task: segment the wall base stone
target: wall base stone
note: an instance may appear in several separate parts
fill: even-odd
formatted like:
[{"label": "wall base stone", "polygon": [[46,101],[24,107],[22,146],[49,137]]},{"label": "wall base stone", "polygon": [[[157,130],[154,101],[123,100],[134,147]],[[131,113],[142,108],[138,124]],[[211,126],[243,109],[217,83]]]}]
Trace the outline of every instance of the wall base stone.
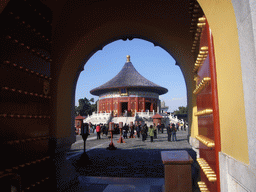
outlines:
[{"label": "wall base stone", "polygon": [[189,138],[189,143],[192,147],[192,149],[196,152],[197,156],[198,159],[199,157],[199,142],[196,138],[190,137]]},{"label": "wall base stone", "polygon": [[256,187],[256,170],[251,167],[248,165],[244,164],[229,156],[221,152],[219,154],[220,175],[220,179],[221,191],[243,192],[254,191],[255,191]]}]

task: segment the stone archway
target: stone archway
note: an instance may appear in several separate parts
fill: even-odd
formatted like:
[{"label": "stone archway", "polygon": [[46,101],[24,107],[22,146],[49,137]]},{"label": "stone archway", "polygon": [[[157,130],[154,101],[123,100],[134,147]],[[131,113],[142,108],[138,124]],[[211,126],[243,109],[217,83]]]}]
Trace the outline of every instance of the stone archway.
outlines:
[{"label": "stone archway", "polygon": [[[188,10],[188,1],[173,0],[168,2],[148,1],[146,5],[142,2],[130,1],[124,6],[117,1],[101,2],[64,0],[60,2],[48,0],[40,1],[48,6],[53,14],[52,34],[53,40],[51,71],[53,75],[51,86],[52,93],[51,112],[52,119],[50,129],[50,133],[55,142],[51,149],[57,153],[69,147],[74,140],[71,130],[73,123],[73,114],[74,98],[76,83],[83,66],[93,53],[101,49],[105,45],[117,39],[130,39],[137,37],[150,41],[162,47],[175,58],[183,73],[187,87],[190,124],[192,137],[198,134],[197,125],[197,120],[192,114],[196,111],[195,98],[192,93],[195,87],[191,71],[193,67],[195,56],[190,52],[193,39],[188,31],[190,26]],[[237,0],[206,1],[198,0],[208,20],[214,39],[219,99],[221,145],[223,158],[233,158],[238,166],[248,168],[255,167],[255,148],[254,129],[255,118],[250,117],[256,110],[254,77],[256,73],[254,65],[255,57],[255,31],[254,26],[255,20],[255,1],[245,1],[241,3]],[[9,1],[4,1],[0,6],[2,11]],[[233,175],[238,181],[242,180],[239,176]],[[232,132],[239,129],[241,132]]]}]

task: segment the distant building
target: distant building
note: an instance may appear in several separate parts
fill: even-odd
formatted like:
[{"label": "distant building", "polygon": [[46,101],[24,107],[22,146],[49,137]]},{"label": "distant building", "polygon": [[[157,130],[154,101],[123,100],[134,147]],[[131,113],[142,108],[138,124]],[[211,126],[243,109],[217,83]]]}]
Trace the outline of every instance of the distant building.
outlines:
[{"label": "distant building", "polygon": [[165,102],[163,101],[161,101],[161,113],[167,113],[167,112],[169,108],[168,106],[165,106]]},{"label": "distant building", "polygon": [[100,86],[91,90],[90,93],[94,95],[99,96],[99,100],[97,100],[97,112],[93,112],[93,114],[85,119],[84,122],[95,124],[100,124],[98,123],[107,124],[110,122],[118,123],[121,122],[128,124],[139,122],[145,123],[148,125],[153,125],[153,116],[158,114],[163,117],[159,120],[167,126],[171,121],[177,123],[178,119],[166,113],[169,107],[165,106],[165,103],[159,100],[159,95],[163,95],[169,91],[165,88],[160,86],[148,80],[141,75],[139,73],[134,67],[130,61],[130,57],[128,54],[127,59],[125,64],[119,73],[113,78],[111,80]]},{"label": "distant building", "polygon": [[90,93],[94,95],[99,96],[99,102],[97,102],[97,108],[99,113],[111,113],[115,117],[130,116],[134,116],[136,112],[160,112],[160,103],[159,96],[168,92],[166,88],[159,86],[148,80],[138,73],[130,61],[130,55],[127,56],[127,61],[120,72],[112,79],[106,83],[90,91]]}]

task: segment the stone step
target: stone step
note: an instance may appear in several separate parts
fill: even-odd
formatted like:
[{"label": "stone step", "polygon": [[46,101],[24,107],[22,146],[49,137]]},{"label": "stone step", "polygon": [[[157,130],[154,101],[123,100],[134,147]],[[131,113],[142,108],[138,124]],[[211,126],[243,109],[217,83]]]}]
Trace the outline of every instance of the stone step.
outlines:
[{"label": "stone step", "polygon": [[162,192],[162,191],[164,184],[164,178],[130,178],[110,177],[97,177],[79,176],[79,186],[81,192],[82,192],[84,188],[84,192],[93,188],[105,188],[101,190],[103,191],[102,192],[152,192]]}]

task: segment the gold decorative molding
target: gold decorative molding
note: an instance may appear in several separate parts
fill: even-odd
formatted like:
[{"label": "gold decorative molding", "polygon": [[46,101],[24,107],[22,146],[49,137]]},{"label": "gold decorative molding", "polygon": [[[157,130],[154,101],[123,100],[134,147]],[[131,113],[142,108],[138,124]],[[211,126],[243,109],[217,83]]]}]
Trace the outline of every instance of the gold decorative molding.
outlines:
[{"label": "gold decorative molding", "polygon": [[208,47],[206,46],[204,46],[200,48],[202,49],[200,50],[204,51],[208,51]]},{"label": "gold decorative molding", "polygon": [[197,57],[197,59],[194,66],[193,72],[196,72],[199,68],[204,62],[208,55],[208,47],[206,46],[204,46],[200,48],[199,53]]},{"label": "gold decorative molding", "polygon": [[[191,52],[195,52],[196,46],[200,43],[199,39],[200,40],[202,32],[204,29],[206,25],[206,19],[205,17],[201,17],[196,20],[197,19],[195,19],[192,21],[190,29],[190,32],[195,32],[194,36],[194,43],[193,41]],[[198,17],[199,15],[197,14],[193,14],[192,17]],[[195,11],[199,9],[193,9],[193,12],[196,13]],[[194,22],[198,21],[197,22],[197,23]],[[195,43],[196,40],[197,43]]]},{"label": "gold decorative molding", "polygon": [[204,77],[201,82],[197,85],[195,90],[193,92],[194,94],[198,94],[200,92],[207,86],[208,86],[211,79],[210,77]]},{"label": "gold decorative molding", "polygon": [[14,88],[6,87],[2,87],[3,90],[15,92],[19,94],[22,94],[34,96],[48,99],[51,99],[51,96],[44,95],[39,93],[30,92]]},{"label": "gold decorative molding", "polygon": [[202,135],[197,135],[196,138],[198,140],[206,146],[210,148],[216,147],[215,146],[215,142],[213,140],[206,137]]},{"label": "gold decorative molding", "polygon": [[[201,168],[205,174],[207,178],[210,182],[215,182],[217,179],[217,177],[215,173],[209,165],[205,160],[206,159],[201,158],[197,158],[197,162],[198,162]],[[201,184],[203,184],[202,182]]]},{"label": "gold decorative molding", "polygon": [[197,23],[197,27],[202,28],[207,24],[205,23]]},{"label": "gold decorative molding", "polygon": [[39,51],[35,51],[38,49],[34,48],[29,47],[31,46],[26,45],[18,40],[17,39],[13,39],[10,35],[7,35],[6,38],[8,40],[12,40],[12,43],[16,44],[17,46],[21,46],[23,48],[28,51],[30,51],[34,54],[43,59],[47,62],[51,62],[53,60],[51,59],[47,56],[42,53],[42,52],[38,50]]},{"label": "gold decorative molding", "polygon": [[4,117],[5,118],[9,117],[14,118],[34,118],[36,119],[41,118],[39,119],[46,118],[51,118],[51,116],[41,115],[31,115],[17,114],[0,114],[0,117]]},{"label": "gold decorative molding", "polygon": [[199,111],[194,114],[196,116],[201,116],[208,115],[213,113],[213,110],[211,109],[205,109],[200,111]]},{"label": "gold decorative molding", "polygon": [[51,80],[52,78],[47,76],[34,71],[29,69],[17,64],[7,60],[3,62],[3,64],[8,65],[11,67],[13,67],[27,73],[27,74],[32,75],[30,74],[34,75],[33,74],[38,76],[39,78],[43,78]]},{"label": "gold decorative molding", "polygon": [[46,156],[46,157],[39,159],[37,159],[37,160],[22,164],[16,166],[8,169],[6,169],[2,171],[0,171],[0,178],[4,177],[5,176],[7,175],[5,174],[11,174],[9,173],[15,172],[20,169],[27,166],[43,162],[48,160],[49,158],[50,160],[50,156]]},{"label": "gold decorative molding", "polygon": [[208,51],[199,51],[199,54],[208,54]]},{"label": "gold decorative molding", "polygon": [[[8,15],[10,15],[14,17],[14,19],[19,20],[20,18],[20,22],[19,23],[28,26],[26,27],[31,28],[33,27],[28,24],[26,25],[27,21],[26,23],[20,16],[18,16],[16,12],[12,13],[14,12],[9,12]],[[45,16],[41,13],[40,13],[38,9],[34,9],[34,12],[38,12],[38,15],[44,20],[48,23],[49,23],[49,25],[53,25],[51,24],[50,24],[50,20],[47,20]],[[39,35],[42,33],[39,32],[35,34]],[[31,30],[34,32],[36,32],[36,29]],[[31,7],[31,4],[28,5]],[[26,0],[23,1],[26,2]],[[44,38],[43,35],[42,38]]]},{"label": "gold decorative molding", "polygon": [[198,22],[201,23],[205,23],[206,22],[206,18],[204,17],[200,17],[199,19],[198,17]]},{"label": "gold decorative molding", "polygon": [[199,181],[198,184],[199,188],[201,192],[210,192],[209,189],[208,189],[206,184],[204,183],[206,182]]}]

